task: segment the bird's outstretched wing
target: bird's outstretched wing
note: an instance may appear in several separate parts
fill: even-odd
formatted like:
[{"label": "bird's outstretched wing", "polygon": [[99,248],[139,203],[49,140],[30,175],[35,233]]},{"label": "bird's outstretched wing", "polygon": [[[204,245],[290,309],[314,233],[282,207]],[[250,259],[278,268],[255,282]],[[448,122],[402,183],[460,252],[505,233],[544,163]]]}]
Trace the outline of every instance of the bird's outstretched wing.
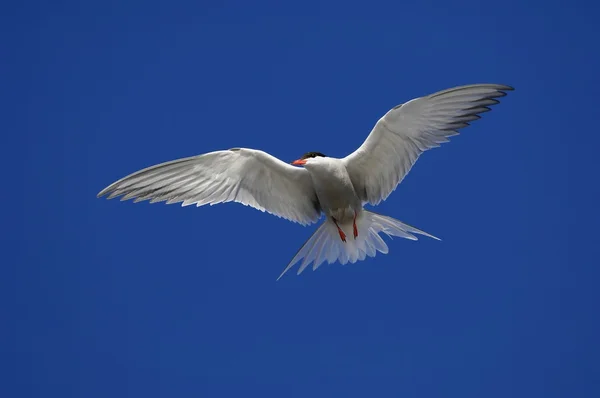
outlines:
[{"label": "bird's outstretched wing", "polygon": [[135,202],[149,200],[153,203],[165,201],[169,204],[183,202],[183,206],[195,204],[198,206],[235,201],[307,226],[320,218],[320,206],[309,173],[303,168],[294,167],[262,151],[244,148],[235,148],[228,150],[212,152],[197,156],[167,162],[144,169],[123,178],[104,189],[97,195],[100,197],[108,194],[109,199],[122,196],[121,200],[136,198]]},{"label": "bird's outstretched wing", "polygon": [[368,137],[358,149],[343,159],[357,194],[365,202],[376,205],[387,198],[408,173],[420,155],[427,150],[449,141],[448,138],[458,134],[458,130],[469,125],[469,122],[479,119],[479,114],[489,111],[489,106],[499,103],[496,99],[505,96],[507,91],[513,90],[512,87],[495,84],[477,84],[457,87],[435,93],[428,96],[417,98],[395,107],[388,112],[378,121]]}]

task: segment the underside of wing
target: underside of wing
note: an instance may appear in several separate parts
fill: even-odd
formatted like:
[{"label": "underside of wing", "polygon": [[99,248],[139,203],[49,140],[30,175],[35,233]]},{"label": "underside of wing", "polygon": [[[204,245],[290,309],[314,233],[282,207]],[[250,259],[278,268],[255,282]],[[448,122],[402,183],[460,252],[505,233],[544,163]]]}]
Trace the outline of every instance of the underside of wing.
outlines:
[{"label": "underside of wing", "polygon": [[450,137],[458,134],[458,130],[467,126],[473,121],[479,119],[481,114],[490,110],[490,106],[500,102],[496,99],[505,96],[507,91],[513,90],[512,87],[495,84],[477,84],[453,88],[415,99],[395,107],[385,114],[377,123],[363,144],[354,152],[343,159],[355,189],[363,201],[375,205],[386,199],[408,173],[421,154],[425,151],[449,141]]},{"label": "underside of wing", "polygon": [[110,185],[99,193],[98,198],[107,194],[109,199],[119,197],[123,200],[133,199],[137,202],[148,200],[152,203],[165,202],[169,204],[182,202],[183,206],[191,205],[202,206],[234,201],[304,225],[316,222],[320,216],[320,207],[309,174],[305,169],[291,166],[264,152],[245,148],[237,148],[230,150],[213,152],[197,156],[180,159],[153,166],[134,173]]}]

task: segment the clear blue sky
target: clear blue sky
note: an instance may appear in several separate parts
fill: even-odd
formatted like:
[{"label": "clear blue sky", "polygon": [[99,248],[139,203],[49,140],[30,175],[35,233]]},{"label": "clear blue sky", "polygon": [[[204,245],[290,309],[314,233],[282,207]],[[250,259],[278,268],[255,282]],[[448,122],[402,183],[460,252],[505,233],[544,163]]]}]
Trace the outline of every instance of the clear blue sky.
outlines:
[{"label": "clear blue sky", "polygon": [[[596,2],[517,1],[315,2],[149,1],[11,3],[3,6],[1,75],[4,185],[3,260],[0,288],[1,397],[463,397],[599,397],[600,391],[598,294],[599,268],[598,102],[600,60]],[[390,254],[349,266],[334,265],[274,280],[315,227],[305,228],[236,204],[199,208],[100,200],[95,195],[112,181],[148,165],[219,149],[242,146],[263,149],[289,162],[308,150],[342,157],[360,145],[378,118],[400,102],[457,85],[483,82],[510,84],[517,89],[445,147],[427,152],[392,196],[377,209],[444,239],[389,242]]]}]

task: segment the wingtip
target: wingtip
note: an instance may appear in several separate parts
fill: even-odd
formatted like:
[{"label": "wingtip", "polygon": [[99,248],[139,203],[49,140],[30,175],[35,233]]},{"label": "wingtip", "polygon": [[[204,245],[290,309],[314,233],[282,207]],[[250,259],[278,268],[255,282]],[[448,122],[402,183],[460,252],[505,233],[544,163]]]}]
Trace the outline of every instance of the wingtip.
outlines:
[{"label": "wingtip", "polygon": [[421,235],[431,238],[438,241],[442,241],[442,239],[428,233],[421,233]]},{"label": "wingtip", "polygon": [[[96,197],[99,198],[110,194],[114,191],[116,187],[115,184],[112,184],[106,187],[98,193]],[[111,199],[115,197],[114,196],[112,197],[109,196],[107,199]]]},{"label": "wingtip", "polygon": [[442,241],[442,239],[438,237],[428,233],[424,233],[426,234],[422,234],[425,236],[433,239],[438,241]]},{"label": "wingtip", "polygon": [[[496,89],[502,92],[513,91],[516,89],[513,86],[501,84],[497,84],[496,87]],[[506,93],[503,94],[506,95]]]}]

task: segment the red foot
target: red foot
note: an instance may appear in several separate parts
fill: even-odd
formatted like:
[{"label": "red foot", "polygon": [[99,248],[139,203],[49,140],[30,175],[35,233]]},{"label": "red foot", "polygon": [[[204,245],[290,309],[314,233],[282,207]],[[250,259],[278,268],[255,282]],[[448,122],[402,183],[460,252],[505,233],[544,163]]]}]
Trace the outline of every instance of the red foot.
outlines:
[{"label": "red foot", "polygon": [[338,230],[339,235],[343,243],[344,242],[345,244],[346,240],[346,236],[344,232],[341,229],[337,223],[337,219],[336,221],[335,218],[332,218],[332,219],[336,226]]},{"label": "red foot", "polygon": [[356,214],[355,214],[353,222],[353,231],[354,239],[356,239],[358,235],[358,232],[356,224]]},{"label": "red foot", "polygon": [[346,241],[346,236],[344,232],[338,227],[338,231],[341,239],[345,244]]}]

